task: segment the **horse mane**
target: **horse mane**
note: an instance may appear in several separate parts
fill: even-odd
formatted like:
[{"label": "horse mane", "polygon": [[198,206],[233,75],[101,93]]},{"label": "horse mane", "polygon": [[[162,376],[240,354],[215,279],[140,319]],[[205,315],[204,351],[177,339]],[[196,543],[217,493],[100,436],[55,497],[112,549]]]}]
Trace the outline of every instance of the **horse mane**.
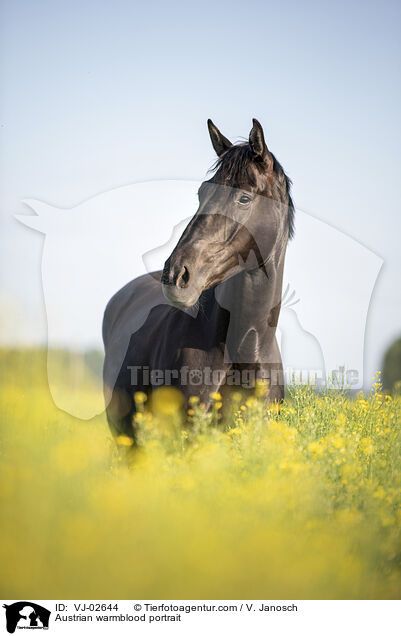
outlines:
[{"label": "horse mane", "polygon": [[[254,156],[249,144],[245,142],[232,145],[231,147],[218,158],[208,172],[214,173],[212,180],[215,182],[220,182],[225,183],[229,180],[232,187],[242,188],[246,183],[252,186],[257,186],[257,174],[255,170],[250,170],[249,167],[255,164]],[[293,238],[295,229],[295,210],[291,194],[292,180],[287,176],[279,162],[271,151],[269,152],[273,160],[273,172],[276,177],[276,186],[282,196],[283,184],[287,200],[288,212],[287,216],[288,234],[289,239]]]}]

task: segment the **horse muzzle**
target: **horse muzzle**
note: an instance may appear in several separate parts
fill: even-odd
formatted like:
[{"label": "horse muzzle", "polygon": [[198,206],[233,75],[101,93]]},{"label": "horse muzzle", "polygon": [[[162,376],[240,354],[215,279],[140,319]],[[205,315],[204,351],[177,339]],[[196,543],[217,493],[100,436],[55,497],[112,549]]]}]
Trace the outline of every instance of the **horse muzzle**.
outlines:
[{"label": "horse muzzle", "polygon": [[165,264],[162,275],[161,280],[163,294],[170,303],[179,308],[189,308],[196,304],[203,289],[196,284],[189,265],[183,265],[177,262],[173,263],[168,259]]}]

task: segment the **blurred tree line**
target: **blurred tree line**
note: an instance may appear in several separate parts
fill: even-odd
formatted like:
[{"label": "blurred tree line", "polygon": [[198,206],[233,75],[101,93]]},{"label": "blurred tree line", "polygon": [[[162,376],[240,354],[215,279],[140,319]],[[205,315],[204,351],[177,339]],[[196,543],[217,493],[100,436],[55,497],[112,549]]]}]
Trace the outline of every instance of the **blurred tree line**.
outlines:
[{"label": "blurred tree line", "polygon": [[[47,369],[48,351],[45,347],[41,348],[2,348],[0,350],[0,377],[3,384],[9,382],[20,382],[24,379],[31,384],[38,384],[47,383]],[[75,374],[79,382],[90,381],[94,377],[101,377],[104,354],[99,350],[74,351],[63,349],[51,349],[52,362],[56,364],[60,381],[68,374]]]},{"label": "blurred tree line", "polygon": [[393,392],[401,394],[401,338],[399,338],[389,347],[384,357],[382,377],[383,386],[386,391]]}]

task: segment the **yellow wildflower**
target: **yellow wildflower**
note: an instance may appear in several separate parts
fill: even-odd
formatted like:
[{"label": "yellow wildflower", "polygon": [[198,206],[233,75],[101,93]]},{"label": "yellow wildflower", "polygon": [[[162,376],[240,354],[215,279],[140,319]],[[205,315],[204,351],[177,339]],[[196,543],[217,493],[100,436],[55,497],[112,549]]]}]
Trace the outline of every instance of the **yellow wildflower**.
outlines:
[{"label": "yellow wildflower", "polygon": [[117,445],[122,446],[129,447],[133,445],[133,439],[130,437],[125,435],[121,435],[116,438]]},{"label": "yellow wildflower", "polygon": [[183,395],[179,390],[171,386],[163,386],[154,391],[152,398],[152,403],[153,409],[156,415],[173,415],[179,411],[183,404]]},{"label": "yellow wildflower", "polygon": [[146,393],[142,392],[143,391],[139,391],[134,393],[134,400],[136,405],[142,405],[147,401],[147,397]]},{"label": "yellow wildflower", "polygon": [[211,392],[210,394],[210,398],[215,401],[221,401],[222,399],[222,397],[220,393],[218,392]]}]

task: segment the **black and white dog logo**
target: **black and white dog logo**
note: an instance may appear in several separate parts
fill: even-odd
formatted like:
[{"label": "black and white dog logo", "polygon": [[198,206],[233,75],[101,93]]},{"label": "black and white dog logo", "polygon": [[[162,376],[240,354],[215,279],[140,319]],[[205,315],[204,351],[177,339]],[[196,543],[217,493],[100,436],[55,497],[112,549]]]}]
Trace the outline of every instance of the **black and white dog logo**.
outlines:
[{"label": "black and white dog logo", "polygon": [[48,629],[49,619],[51,612],[45,608],[37,604],[30,601],[20,601],[9,605],[5,604],[3,606],[6,611],[6,628],[9,633],[14,633],[16,629]]}]

